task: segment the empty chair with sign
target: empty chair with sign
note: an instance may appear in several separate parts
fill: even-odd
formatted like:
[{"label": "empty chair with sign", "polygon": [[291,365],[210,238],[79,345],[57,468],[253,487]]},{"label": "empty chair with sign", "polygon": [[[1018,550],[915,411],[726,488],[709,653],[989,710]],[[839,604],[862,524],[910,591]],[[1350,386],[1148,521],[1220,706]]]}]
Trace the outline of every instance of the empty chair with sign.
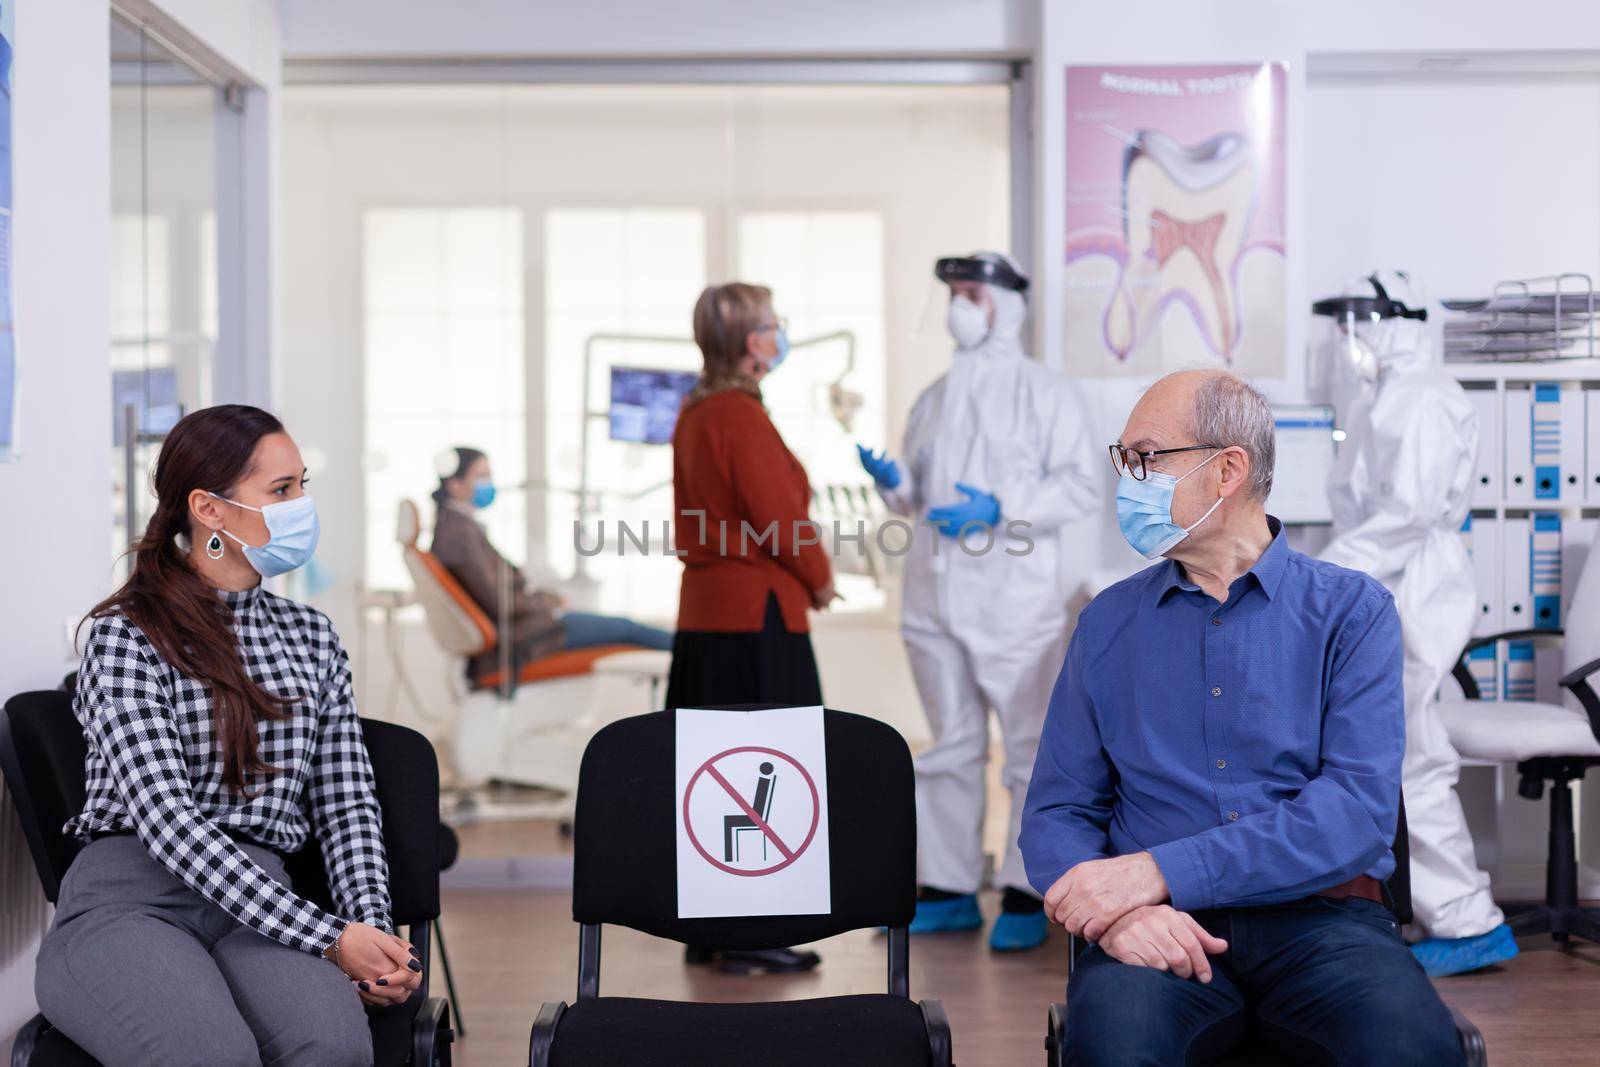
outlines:
[{"label": "empty chair with sign", "polygon": [[[825,757],[829,904],[826,913],[681,919],[677,855],[679,818],[674,712],[660,712],[613,722],[596,733],[583,758],[578,794],[574,845],[573,916],[581,926],[577,1000],[543,1004],[531,1030],[530,1067],[634,1065],[716,1067],[784,1067],[830,1063],[947,1067],[952,1062],[949,1024],[939,1001],[910,999],[908,924],[915,910],[915,806],[911,756],[903,739],[887,723],[827,709],[821,713]],[[888,927],[888,987],[885,993],[763,1003],[692,1003],[600,995],[601,929],[608,922],[673,940],[756,950],[807,942],[861,928]],[[761,780],[771,782],[766,765],[787,776],[791,767],[775,758],[762,766]],[[740,878],[754,895],[768,892],[761,878]],[[763,806],[780,819],[769,784]],[[787,832],[782,823],[773,825],[775,850]],[[807,846],[787,838],[796,855]],[[749,780],[745,770],[727,781]]]}]

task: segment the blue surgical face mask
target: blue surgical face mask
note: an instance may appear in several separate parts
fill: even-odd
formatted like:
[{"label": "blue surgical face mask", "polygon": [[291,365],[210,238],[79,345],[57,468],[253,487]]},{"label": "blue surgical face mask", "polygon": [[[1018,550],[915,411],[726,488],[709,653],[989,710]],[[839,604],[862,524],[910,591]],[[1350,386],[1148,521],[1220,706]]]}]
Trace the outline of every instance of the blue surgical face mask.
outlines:
[{"label": "blue surgical face mask", "polygon": [[233,501],[214,493],[209,493],[215,498],[262,515],[269,534],[269,542],[262,546],[251,546],[226,530],[219,531],[239,544],[245,558],[262,577],[270,578],[298,568],[310,560],[319,541],[320,529],[314,502],[308,495],[258,508]]},{"label": "blue surgical face mask", "polygon": [[475,508],[483,509],[491,505],[496,498],[496,487],[489,478],[481,478],[475,482],[473,488],[472,503]]},{"label": "blue surgical face mask", "polygon": [[786,329],[782,325],[776,328],[775,341],[776,350],[773,359],[765,364],[766,374],[774,371],[785,361],[790,350],[790,344]]},{"label": "blue surgical face mask", "polygon": [[1158,559],[1181,542],[1223,503],[1220,497],[1202,517],[1187,528],[1177,525],[1173,520],[1171,508],[1176,485],[1203,467],[1218,455],[1219,450],[1180,477],[1149,470],[1144,480],[1137,480],[1127,473],[1120,476],[1116,500],[1119,528],[1130,545],[1148,559]]}]

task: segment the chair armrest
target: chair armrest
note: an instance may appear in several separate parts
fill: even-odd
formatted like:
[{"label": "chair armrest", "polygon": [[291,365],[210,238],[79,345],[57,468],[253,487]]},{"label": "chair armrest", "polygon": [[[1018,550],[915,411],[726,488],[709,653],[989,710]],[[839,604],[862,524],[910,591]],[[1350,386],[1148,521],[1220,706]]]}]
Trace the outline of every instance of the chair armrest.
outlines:
[{"label": "chair armrest", "polygon": [[529,1067],[549,1067],[550,1058],[557,1029],[568,1006],[565,1002],[545,1002],[541,1006],[531,1029],[529,1052]]},{"label": "chair armrest", "polygon": [[1486,1067],[1487,1062],[1486,1044],[1481,1033],[1472,1022],[1458,1010],[1452,1007],[1450,1011],[1464,1056],[1467,1067]]},{"label": "chair armrest", "polygon": [[15,1033],[10,1063],[14,1067],[29,1067],[39,1042],[45,1033],[52,1029],[51,1025],[42,1014],[36,1014]]},{"label": "chair armrest", "polygon": [[1516,640],[1564,637],[1564,630],[1559,628],[1551,629],[1525,629],[1510,630],[1472,638],[1463,648],[1463,656],[1479,648],[1494,644],[1504,640]]},{"label": "chair armrest", "polygon": [[1534,640],[1564,637],[1564,629],[1518,629],[1472,638],[1464,647],[1451,671],[1451,675],[1461,688],[1464,696],[1470,700],[1480,699],[1481,694],[1466,662],[1469,655],[1478,649],[1493,645],[1504,640]]},{"label": "chair armrest", "polygon": [[1600,659],[1595,659],[1577,668],[1561,678],[1559,684],[1570,691],[1579,702],[1588,717],[1592,733],[1600,741],[1600,698],[1590,684],[1588,680],[1596,671],[1600,671]]},{"label": "chair armrest", "polygon": [[1066,1003],[1056,1002],[1049,1006],[1047,1020],[1047,1034],[1045,1044],[1047,1052],[1047,1067],[1066,1067],[1065,1046],[1067,1007]]},{"label": "chair armrest", "polygon": [[454,1036],[450,1027],[449,1006],[444,999],[432,998],[425,1001],[413,1022],[412,1030],[413,1046],[412,1067],[449,1067],[451,1060],[450,1046]]},{"label": "chair armrest", "polygon": [[923,1014],[930,1049],[929,1064],[933,1067],[953,1067],[953,1053],[951,1032],[949,1020],[941,1001],[937,999],[928,999],[918,1002]]}]

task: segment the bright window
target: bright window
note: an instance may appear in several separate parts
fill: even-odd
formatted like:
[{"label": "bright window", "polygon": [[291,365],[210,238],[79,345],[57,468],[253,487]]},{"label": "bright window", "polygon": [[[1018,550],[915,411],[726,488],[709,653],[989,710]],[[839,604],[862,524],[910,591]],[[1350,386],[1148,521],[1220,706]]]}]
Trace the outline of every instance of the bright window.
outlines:
[{"label": "bright window", "polygon": [[[523,213],[500,208],[370,209],[364,216],[366,508],[366,578],[370,588],[406,588],[410,583],[395,541],[395,509],[402,498],[417,502],[426,524],[431,520],[435,454],[455,444],[487,451],[496,481],[503,486],[521,485],[526,479],[526,423],[524,373]],[[508,557],[521,563],[527,542],[525,497],[520,492],[505,492],[483,516],[494,544]]]},{"label": "bright window", "polygon": [[[544,558],[560,577],[572,576],[579,562],[573,535],[579,488],[588,489],[593,521],[605,520],[607,551],[582,560],[585,574],[599,581],[599,609],[669,623],[675,616],[680,567],[664,553],[658,537],[672,510],[670,446],[611,442],[607,416],[611,366],[699,370],[701,360],[691,334],[692,307],[706,281],[706,224],[701,210],[640,208],[636,209],[557,209],[547,213],[545,224],[545,425],[546,473]],[[617,557],[614,532],[621,521],[641,536],[647,519],[653,543],[646,558],[630,542],[625,557]],[[584,411],[586,354],[588,366],[588,414]]]}]

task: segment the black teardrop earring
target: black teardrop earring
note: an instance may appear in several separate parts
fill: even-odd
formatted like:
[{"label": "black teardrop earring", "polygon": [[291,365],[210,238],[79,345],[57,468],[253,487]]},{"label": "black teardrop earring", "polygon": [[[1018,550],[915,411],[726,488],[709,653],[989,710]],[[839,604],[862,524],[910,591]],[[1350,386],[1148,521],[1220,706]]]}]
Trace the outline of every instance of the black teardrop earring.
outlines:
[{"label": "black teardrop earring", "polygon": [[225,546],[218,532],[213,532],[210,538],[205,545],[205,550],[208,557],[214,561],[222,559],[225,553]]}]

